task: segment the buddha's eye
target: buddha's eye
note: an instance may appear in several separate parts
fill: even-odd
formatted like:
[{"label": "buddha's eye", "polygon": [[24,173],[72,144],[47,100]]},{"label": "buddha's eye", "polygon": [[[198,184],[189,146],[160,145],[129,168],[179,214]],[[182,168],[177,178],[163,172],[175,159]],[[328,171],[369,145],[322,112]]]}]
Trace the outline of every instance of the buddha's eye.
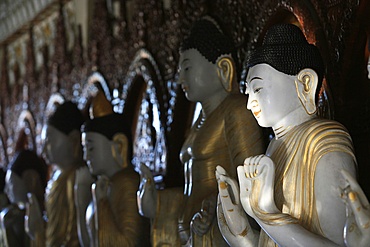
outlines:
[{"label": "buddha's eye", "polygon": [[262,86],[261,88],[258,88],[254,89],[254,93],[258,93],[262,90]]}]

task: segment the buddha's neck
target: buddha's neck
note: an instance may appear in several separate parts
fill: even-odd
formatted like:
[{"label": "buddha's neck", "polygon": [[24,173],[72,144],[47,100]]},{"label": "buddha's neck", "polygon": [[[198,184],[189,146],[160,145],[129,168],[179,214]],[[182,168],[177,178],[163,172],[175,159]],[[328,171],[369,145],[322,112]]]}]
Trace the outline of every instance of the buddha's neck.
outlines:
[{"label": "buddha's neck", "polygon": [[277,140],[282,138],[294,128],[294,127],[299,125],[316,117],[316,115],[308,115],[304,110],[304,109],[299,108],[294,111],[290,113],[273,126],[272,127],[273,131],[275,135],[275,139]]},{"label": "buddha's neck", "polygon": [[228,95],[229,94],[225,91],[221,91],[218,93],[213,95],[205,100],[201,102],[200,102],[202,106],[202,117],[204,121],[220,104],[221,104]]},{"label": "buddha's neck", "polygon": [[114,166],[107,166],[105,172],[104,172],[105,174],[108,178],[112,178],[115,174],[121,170],[122,168],[116,165],[112,165]]},{"label": "buddha's neck", "polygon": [[60,162],[56,164],[60,171],[61,170],[63,172],[68,171],[73,168],[74,168],[78,167],[84,163],[82,156],[79,156],[75,157],[70,157],[69,159],[67,158],[61,162]]}]

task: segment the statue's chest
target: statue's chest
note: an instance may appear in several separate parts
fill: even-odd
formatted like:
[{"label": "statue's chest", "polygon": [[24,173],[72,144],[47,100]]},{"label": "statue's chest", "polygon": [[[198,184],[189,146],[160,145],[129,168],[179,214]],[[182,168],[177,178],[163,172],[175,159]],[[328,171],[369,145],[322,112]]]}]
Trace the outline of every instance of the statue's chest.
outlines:
[{"label": "statue's chest", "polygon": [[215,155],[216,150],[222,150],[226,144],[225,145],[224,125],[224,121],[221,119],[217,119],[211,118],[206,120],[203,124],[197,126],[193,126],[181,150],[180,156],[183,162],[185,162],[190,159],[205,159],[211,155]]}]

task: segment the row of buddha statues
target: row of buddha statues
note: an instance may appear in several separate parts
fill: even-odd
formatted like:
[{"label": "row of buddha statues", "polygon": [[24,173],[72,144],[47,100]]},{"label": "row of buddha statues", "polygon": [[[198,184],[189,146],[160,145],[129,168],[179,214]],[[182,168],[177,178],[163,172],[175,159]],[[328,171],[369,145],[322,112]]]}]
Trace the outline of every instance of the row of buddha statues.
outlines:
[{"label": "row of buddha statues", "polygon": [[[3,246],[203,246],[333,246],[370,247],[370,209],[369,202],[358,183],[355,153],[350,135],[343,124],[317,116],[317,98],[325,73],[325,65],[316,46],[308,43],[300,28],[292,24],[279,24],[271,26],[266,33],[262,45],[250,51],[246,63],[245,88],[241,94],[236,73],[236,49],[232,39],[224,32],[215,18],[206,15],[194,23],[180,50],[178,83],[189,101],[201,103],[201,113],[190,129],[179,155],[184,169],[184,187],[157,189],[152,173],[143,163],[138,174],[132,166],[132,141],[130,121],[114,111],[111,104],[102,92],[98,91],[92,100],[89,119],[85,120],[75,103],[66,101],[58,105],[45,124],[43,134],[45,163],[34,151],[25,149],[18,152],[7,167],[4,190],[10,202],[1,211],[1,238]],[[273,136],[266,147],[263,128],[272,128]],[[48,180],[46,163],[55,165]]]}]

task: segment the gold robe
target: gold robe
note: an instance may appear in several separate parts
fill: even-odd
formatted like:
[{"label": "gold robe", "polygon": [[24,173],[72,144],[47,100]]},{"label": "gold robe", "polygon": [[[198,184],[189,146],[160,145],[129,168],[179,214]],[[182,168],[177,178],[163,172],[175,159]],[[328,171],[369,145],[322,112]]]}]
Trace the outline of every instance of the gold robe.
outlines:
[{"label": "gold robe", "polygon": [[[275,201],[277,206],[282,212],[281,217],[274,217],[275,215],[259,215],[266,224],[279,224],[298,223],[308,230],[318,235],[323,236],[319,221],[315,202],[314,185],[315,173],[317,164],[321,157],[330,152],[345,152],[352,156],[355,162],[354,153],[351,138],[347,131],[342,125],[335,121],[320,119],[313,119],[302,124],[296,127],[289,132],[279,147],[271,154],[271,158],[274,162],[276,166],[275,177]],[[271,238],[262,230],[261,231],[259,246],[277,246]]]},{"label": "gold robe", "polygon": [[[216,197],[218,193],[215,171],[217,165],[222,165],[231,177],[236,177],[236,167],[243,164],[245,158],[254,155],[260,154],[264,152],[264,143],[261,129],[252,115],[246,108],[246,104],[247,98],[241,94],[230,94],[224,100],[205,120],[200,117],[192,127],[188,136],[183,145],[180,155],[180,159],[184,165],[185,181],[185,185],[184,192],[165,189],[164,191],[160,191],[157,202],[157,213],[152,232],[153,236],[153,246],[160,246],[166,243],[170,246],[179,246],[179,238],[177,234],[179,224],[189,229],[191,220],[195,213],[200,212],[203,200],[211,196],[216,203]],[[192,240],[193,246],[228,246],[223,239],[218,227],[216,213],[214,210],[214,216],[210,230],[205,235],[201,236],[192,233]],[[167,218],[167,225],[160,225],[159,222],[165,223]]]},{"label": "gold robe", "polygon": [[110,194],[109,198],[104,198],[99,201],[97,206],[98,222],[98,230],[96,233],[97,238],[95,241],[94,246],[108,247],[113,246],[138,247],[143,247],[150,246],[150,225],[149,220],[139,215],[137,204],[136,193],[139,186],[139,177],[132,167],[128,167],[116,173],[110,180]]},{"label": "gold robe", "polygon": [[46,246],[79,246],[79,239],[78,239],[76,211],[74,200],[74,187],[76,168],[73,168],[69,170],[61,173],[57,179],[51,184],[50,192],[46,194],[46,212],[48,217],[48,221],[46,227]]}]

